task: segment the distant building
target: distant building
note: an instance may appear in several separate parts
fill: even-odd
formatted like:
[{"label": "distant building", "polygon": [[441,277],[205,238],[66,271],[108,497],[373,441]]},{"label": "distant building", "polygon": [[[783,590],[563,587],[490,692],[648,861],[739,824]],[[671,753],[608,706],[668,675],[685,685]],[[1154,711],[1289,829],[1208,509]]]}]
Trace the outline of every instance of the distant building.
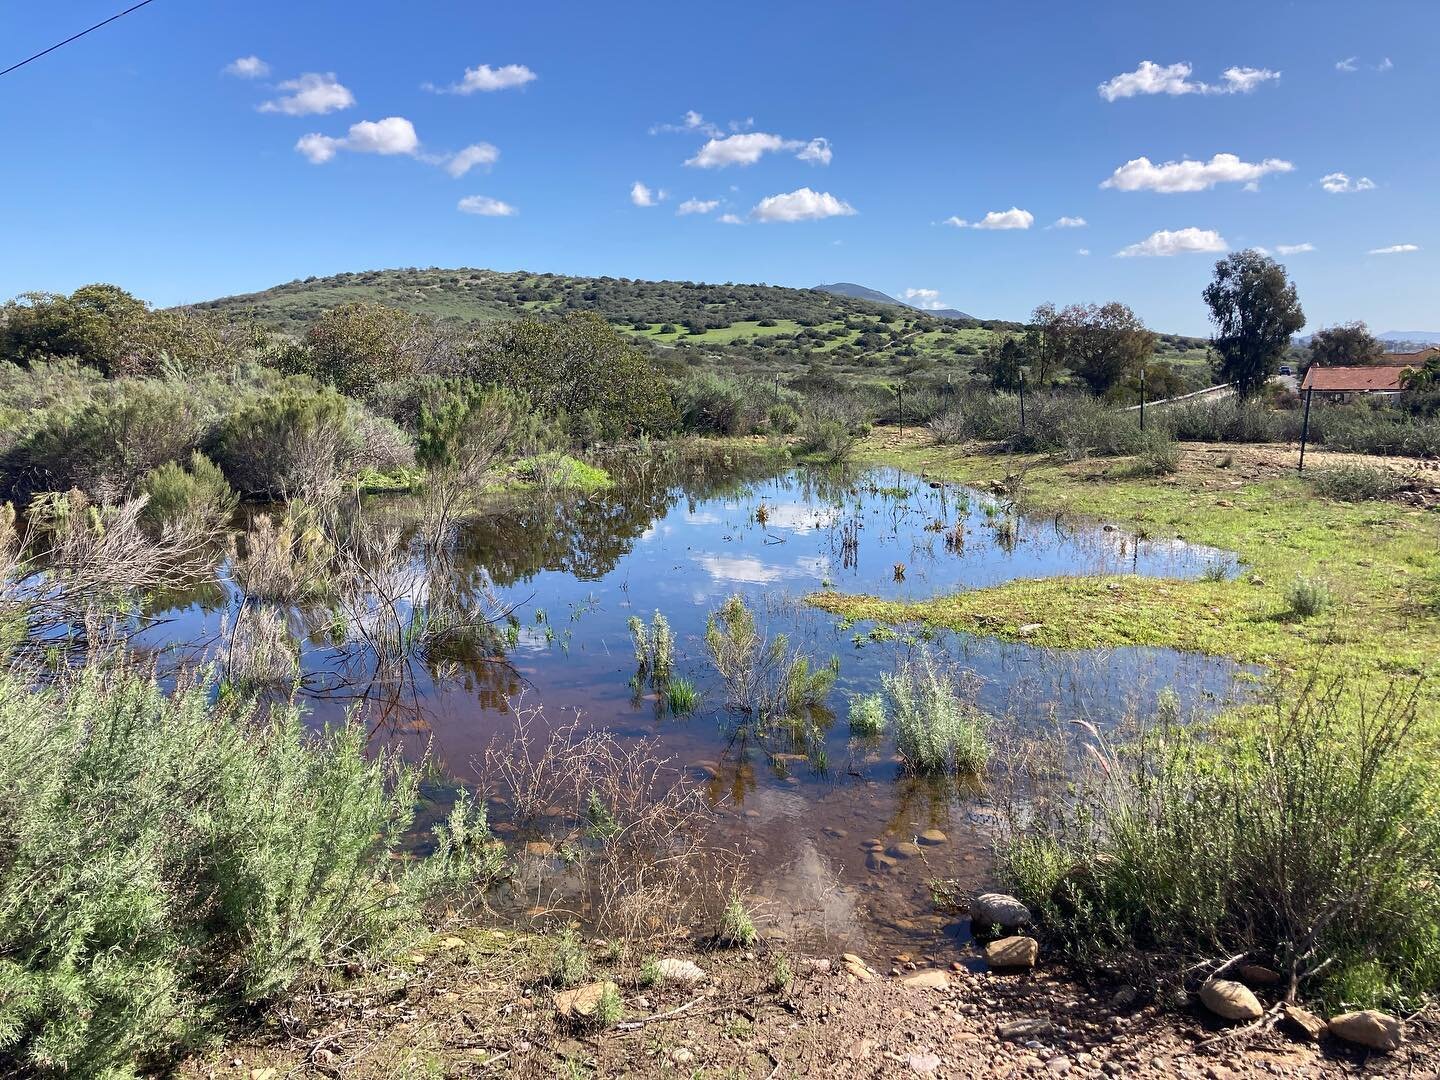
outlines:
[{"label": "distant building", "polygon": [[[1423,366],[1423,359],[1418,362],[1392,363],[1361,366],[1331,366],[1313,365],[1307,370],[1300,388],[1301,392],[1311,391],[1324,400],[1343,402],[1359,397],[1373,396],[1391,400],[1395,399],[1403,389],[1402,376],[1404,372]],[[1402,355],[1408,358],[1411,354],[1389,354],[1384,358],[1388,361]],[[1424,354],[1412,354],[1417,356],[1426,356],[1438,350],[1427,350]]]},{"label": "distant building", "polygon": [[1431,359],[1440,355],[1440,347],[1432,345],[1415,352],[1400,352],[1383,354],[1382,361],[1388,365],[1402,365],[1418,367],[1422,367]]}]

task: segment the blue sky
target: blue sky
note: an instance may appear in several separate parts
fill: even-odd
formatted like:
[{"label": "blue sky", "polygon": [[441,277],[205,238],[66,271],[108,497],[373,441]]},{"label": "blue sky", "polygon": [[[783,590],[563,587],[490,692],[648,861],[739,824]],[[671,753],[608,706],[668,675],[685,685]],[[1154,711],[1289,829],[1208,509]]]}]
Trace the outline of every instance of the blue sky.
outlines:
[{"label": "blue sky", "polygon": [[[110,280],[162,305],[204,299],[314,274],[397,266],[470,266],[595,275],[808,285],[842,279],[989,317],[1022,318],[1035,303],[1123,299],[1159,330],[1206,333],[1200,291],[1221,248],[1268,247],[1291,269],[1312,327],[1357,318],[1383,329],[1440,330],[1436,48],[1440,10],[1436,2],[1090,2],[613,4],[159,1],[0,80],[0,295]],[[0,9],[0,68],[126,7],[124,0],[76,0]]]}]

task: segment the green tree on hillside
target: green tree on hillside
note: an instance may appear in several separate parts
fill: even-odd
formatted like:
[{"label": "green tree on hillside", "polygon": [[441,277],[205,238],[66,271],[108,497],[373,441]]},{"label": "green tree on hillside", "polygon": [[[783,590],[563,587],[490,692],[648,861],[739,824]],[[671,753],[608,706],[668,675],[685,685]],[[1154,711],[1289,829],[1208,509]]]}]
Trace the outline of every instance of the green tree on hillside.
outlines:
[{"label": "green tree on hillside", "polygon": [[1312,337],[1309,346],[1310,362],[1327,365],[1367,365],[1382,362],[1385,353],[1383,344],[1371,334],[1363,320],[1319,329]]},{"label": "green tree on hillside", "polygon": [[976,370],[988,378],[992,387],[998,390],[1014,391],[1020,387],[1023,367],[1027,358],[1025,349],[1017,338],[1008,337],[990,342]]},{"label": "green tree on hillside", "polygon": [[1213,279],[1202,294],[1217,330],[1211,342],[1219,356],[1216,377],[1234,385],[1241,398],[1249,398],[1261,391],[1290,344],[1291,336],[1304,327],[1305,319],[1294,287],[1282,265],[1252,249],[1234,253],[1216,263]]},{"label": "green tree on hillside", "polygon": [[1153,353],[1158,339],[1129,307],[1116,300],[1102,305],[1073,304],[1059,312],[1056,336],[1061,345],[1058,360],[1071,370],[1096,394],[1103,394],[1135,372]]},{"label": "green tree on hillside", "polygon": [[288,350],[282,358],[282,366],[332,385],[345,395],[365,397],[382,383],[416,374],[432,366],[429,362],[439,335],[427,319],[402,309],[365,301],[347,304],[328,310],[306,330],[303,349]]}]

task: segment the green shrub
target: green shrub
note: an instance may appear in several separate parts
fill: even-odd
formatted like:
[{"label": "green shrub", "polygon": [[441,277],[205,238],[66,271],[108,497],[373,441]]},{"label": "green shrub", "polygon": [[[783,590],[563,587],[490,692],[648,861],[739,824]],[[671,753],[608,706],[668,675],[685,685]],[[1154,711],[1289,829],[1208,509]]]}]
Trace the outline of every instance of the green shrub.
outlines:
[{"label": "green shrub", "polygon": [[702,435],[731,435],[747,433],[747,408],[744,392],[735,381],[708,371],[690,372],[675,388],[674,399],[682,430]]},{"label": "green shrub", "polygon": [[186,467],[172,461],[150,471],[141,481],[140,489],[148,498],[142,517],[152,528],[163,528],[167,525],[185,527],[200,533],[218,532],[228,524],[239,500],[217,466],[201,453],[194,451]]},{"label": "green shrub", "polygon": [[1296,618],[1307,619],[1320,615],[1330,608],[1332,601],[1332,595],[1328,585],[1323,579],[1298,574],[1287,590],[1286,597],[1290,613]]},{"label": "green shrub", "polygon": [[775,993],[780,993],[789,987],[793,980],[793,971],[787,958],[783,955],[777,955],[774,960],[768,987]]},{"label": "green shrub", "polygon": [[559,988],[573,987],[583,982],[589,976],[590,966],[588,957],[581,942],[573,930],[566,928],[555,940],[550,962],[549,981],[552,986]]},{"label": "green shrub", "polygon": [[48,1073],[115,1078],[158,1067],[209,1040],[230,1013],[282,995],[299,980],[393,943],[418,917],[418,904],[439,884],[469,884],[487,863],[472,841],[485,831],[474,813],[440,838],[436,854],[410,873],[393,857],[412,818],[416,776],[387,755],[367,752],[364,728],[348,725],[309,738],[296,711],[282,707],[261,715],[232,697],[213,704],[210,686],[185,682],[170,696],[142,673],[95,669],[66,690],[31,691],[10,677],[0,681],[0,900],[0,1061]]},{"label": "green shrub", "polygon": [[881,674],[882,683],[889,698],[896,734],[897,748],[907,768],[917,773],[940,774],[953,773],[978,774],[984,767],[989,755],[987,735],[989,720],[973,701],[978,687],[972,678],[963,678],[943,669],[932,650],[923,647],[892,672]]},{"label": "green shrub", "polygon": [[624,1014],[623,1001],[616,986],[607,982],[603,987],[592,1017],[593,1026],[603,1029],[611,1028],[622,1019]]},{"label": "green shrub", "polygon": [[1158,952],[1163,971],[1240,954],[1281,971],[1288,983],[1334,1007],[1408,1006],[1440,985],[1440,819],[1434,815],[1430,765],[1416,752],[1416,697],[1411,687],[1348,694],[1343,684],[1276,687],[1250,720],[1207,731],[1165,722],[1111,747],[1091,729],[1092,744],[1067,790],[1012,816],[997,845],[999,877],[1035,911],[1060,946],[1085,967],[1136,953]]},{"label": "green shrub", "polygon": [[747,948],[754,945],[758,939],[758,933],[751,915],[738,895],[732,895],[722,913],[717,939],[722,943],[737,947]]},{"label": "green shrub", "polygon": [[1144,475],[1151,476],[1164,476],[1171,475],[1178,471],[1180,462],[1180,450],[1178,445],[1168,432],[1151,428],[1144,433],[1139,450],[1136,455],[1136,471]]},{"label": "green shrub", "polygon": [[865,695],[851,694],[849,700],[849,723],[852,733],[867,738],[874,738],[882,733],[886,725],[886,710],[884,696],[878,692]]},{"label": "green shrub", "polygon": [[663,977],[658,961],[652,957],[645,960],[640,969],[637,979],[637,985],[644,990],[660,985]]},{"label": "green shrub", "polygon": [[1388,468],[1360,464],[1346,463],[1311,473],[1310,480],[1319,494],[1334,500],[1351,502],[1387,499],[1406,487],[1404,478]]},{"label": "green shrub", "polygon": [[775,434],[793,434],[798,430],[801,420],[799,412],[792,406],[787,403],[782,402],[771,406],[767,412],[766,419],[768,430]]}]

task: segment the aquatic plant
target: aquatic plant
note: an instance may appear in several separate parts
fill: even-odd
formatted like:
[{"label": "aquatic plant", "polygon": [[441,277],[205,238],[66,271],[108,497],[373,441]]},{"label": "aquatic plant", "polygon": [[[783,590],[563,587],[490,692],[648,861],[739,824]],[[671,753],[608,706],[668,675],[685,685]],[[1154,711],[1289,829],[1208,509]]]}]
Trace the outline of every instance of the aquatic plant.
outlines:
[{"label": "aquatic plant", "polygon": [[881,734],[886,726],[886,709],[884,695],[877,692],[863,695],[851,694],[849,698],[849,723],[852,733],[861,737],[872,738]]},{"label": "aquatic plant", "polygon": [[666,694],[667,703],[672,714],[681,715],[689,713],[695,710],[699,703],[700,694],[694,683],[687,679],[679,678],[670,681],[667,687]]},{"label": "aquatic plant", "polygon": [[663,688],[669,681],[673,664],[674,640],[668,621],[661,612],[656,611],[648,628],[640,617],[632,615],[627,622],[633,644],[639,674],[648,675],[653,685]]},{"label": "aquatic plant", "polygon": [[791,650],[786,635],[780,634],[769,640],[759,630],[753,613],[739,595],[732,595],[708,618],[705,639],[714,666],[726,684],[727,705],[765,720],[780,720],[799,711],[821,705],[830,692],[839,673],[839,657],[832,657],[826,666],[814,669],[810,657]]},{"label": "aquatic plant", "polygon": [[989,756],[987,733],[989,718],[974,704],[979,680],[945,670],[931,649],[923,646],[891,672],[882,673],[881,680],[890,701],[898,750],[907,768],[914,772],[936,774],[952,773],[975,774],[982,770]]}]

